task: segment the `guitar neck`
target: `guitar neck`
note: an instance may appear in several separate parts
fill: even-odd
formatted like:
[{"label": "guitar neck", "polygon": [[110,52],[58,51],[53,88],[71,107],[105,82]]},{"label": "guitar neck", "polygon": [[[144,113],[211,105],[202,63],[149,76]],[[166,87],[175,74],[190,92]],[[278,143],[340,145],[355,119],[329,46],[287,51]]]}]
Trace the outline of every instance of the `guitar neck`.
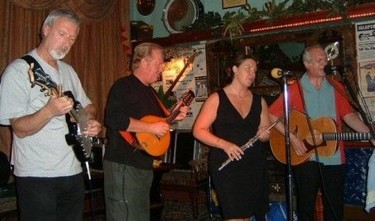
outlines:
[{"label": "guitar neck", "polygon": [[190,64],[192,64],[197,56],[197,55],[203,53],[201,52],[195,52],[194,54],[190,56],[188,60],[180,72],[177,76],[175,80],[172,82],[171,86],[170,86],[165,94],[166,99],[167,97],[168,99],[172,92],[172,91],[175,86],[186,70]]},{"label": "guitar neck", "polygon": [[350,141],[367,140],[372,139],[372,137],[371,133],[324,133],[323,135],[323,139],[326,140],[339,140]]},{"label": "guitar neck", "polygon": [[185,71],[189,65],[191,63],[187,63],[183,68],[175,79],[166,92],[165,95],[166,99],[167,97],[168,99],[171,94],[173,89],[179,80],[182,76]]},{"label": "guitar neck", "polygon": [[179,110],[182,105],[183,102],[181,103],[173,109],[172,113],[166,118],[166,122],[169,124],[172,124],[173,122],[176,118],[180,112]]},{"label": "guitar neck", "polygon": [[166,122],[170,124],[172,124],[175,119],[179,114],[180,112],[180,108],[184,106],[189,106],[194,98],[195,97],[194,93],[190,90],[188,91],[187,91],[177,103],[177,104],[173,109],[170,115],[166,118]]}]

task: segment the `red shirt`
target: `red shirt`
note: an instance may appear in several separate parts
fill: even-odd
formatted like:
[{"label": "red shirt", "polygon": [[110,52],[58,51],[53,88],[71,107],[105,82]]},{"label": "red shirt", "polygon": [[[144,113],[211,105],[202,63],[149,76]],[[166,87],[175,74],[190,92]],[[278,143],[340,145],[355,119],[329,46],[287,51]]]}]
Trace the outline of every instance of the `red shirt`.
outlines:
[{"label": "red shirt", "polygon": [[[336,117],[335,121],[337,125],[337,131],[340,132],[342,131],[342,118],[348,114],[354,112],[354,111],[349,102],[347,98],[343,95],[336,89],[334,89],[335,96],[336,110]],[[289,85],[288,90],[289,95],[290,109],[292,109],[300,112],[305,113],[304,106],[302,100],[302,93],[303,93],[298,85],[300,83],[294,83],[291,85]],[[282,94],[275,100],[277,101],[273,102],[269,108],[269,113],[278,117],[284,114],[284,95]],[[341,162],[343,163],[345,162],[345,158],[343,141],[339,141],[339,149],[341,153]],[[335,85],[339,90],[344,92],[344,86],[339,82],[335,80],[332,80]],[[302,86],[301,89],[302,90]]]}]

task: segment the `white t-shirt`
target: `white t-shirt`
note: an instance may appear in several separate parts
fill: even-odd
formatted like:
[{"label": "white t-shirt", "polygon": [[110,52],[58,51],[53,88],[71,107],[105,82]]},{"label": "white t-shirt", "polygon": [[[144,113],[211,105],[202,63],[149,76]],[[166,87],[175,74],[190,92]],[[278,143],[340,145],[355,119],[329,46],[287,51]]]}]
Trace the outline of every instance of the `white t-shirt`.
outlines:
[{"label": "white t-shirt", "polygon": [[[52,177],[69,176],[77,174],[82,171],[81,164],[75,156],[72,147],[67,145],[65,135],[69,132],[65,117],[65,115],[52,118],[38,133],[22,138],[20,138],[13,134],[13,138],[11,162],[14,166],[14,175],[23,177],[27,176],[38,177]],[[25,60],[21,59],[15,59],[6,69],[2,76],[0,86],[0,124],[6,125],[10,125],[10,119],[32,114],[39,110],[48,102],[49,98],[46,93],[40,91],[41,87],[36,84],[32,89],[28,72],[29,66]],[[91,103],[90,99],[86,96],[80,81],[76,73],[72,67],[62,61],[58,61],[58,69],[55,69],[39,57],[35,49],[28,54],[35,58],[43,69],[45,73],[49,74],[52,80],[57,84],[61,84],[64,91],[71,91],[77,101],[81,103],[83,107]]]}]

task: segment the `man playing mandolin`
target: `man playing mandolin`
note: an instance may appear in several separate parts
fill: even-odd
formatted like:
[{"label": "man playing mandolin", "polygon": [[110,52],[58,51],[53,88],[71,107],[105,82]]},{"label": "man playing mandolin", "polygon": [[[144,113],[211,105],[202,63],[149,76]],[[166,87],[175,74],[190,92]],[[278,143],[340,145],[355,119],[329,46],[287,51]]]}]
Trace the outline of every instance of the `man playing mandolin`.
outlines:
[{"label": "man playing mandolin", "polygon": [[[55,85],[61,85],[60,89],[71,92],[74,97],[82,106],[87,119],[87,127],[81,131],[85,137],[97,136],[101,129],[101,124],[95,120],[96,114],[96,109],[84,91],[77,74],[72,67],[62,60],[69,51],[76,39],[80,30],[80,18],[73,12],[66,9],[57,9],[52,11],[44,21],[41,31],[42,40],[37,48],[27,54],[35,60],[30,65],[23,59],[17,59],[8,66],[2,76],[0,87],[0,124],[11,125],[13,133],[12,158],[11,162],[14,166],[14,173],[16,177],[17,198],[20,220],[57,220],[61,219],[79,221],[83,218],[85,188],[81,164],[75,155],[74,151],[65,138],[69,131],[66,115],[74,109],[73,99],[67,96],[60,96],[62,91],[57,89]],[[46,96],[46,91],[41,91],[41,87],[52,92],[51,96]],[[36,73],[44,74],[42,78],[37,78]],[[39,71],[33,69],[36,65],[40,66]]]},{"label": "man playing mandolin", "polygon": [[[296,127],[290,129],[291,152],[296,155],[296,158],[306,156],[306,160],[298,164],[294,164],[293,171],[297,193],[297,212],[298,220],[306,221],[315,220],[315,204],[318,191],[320,190],[323,194],[324,220],[343,221],[344,195],[345,167],[345,159],[343,142],[340,141],[336,151],[336,144],[332,154],[323,156],[315,153],[314,149],[319,149],[321,143],[317,142],[319,137],[312,138],[311,133],[305,137],[299,137],[303,128],[297,125],[310,125],[305,117],[295,122],[290,118],[290,125],[295,124]],[[319,45],[314,45],[306,48],[303,54],[303,62],[307,72],[295,83],[289,86],[290,106],[295,111],[300,112],[312,119],[312,120],[324,116],[328,116],[336,122],[338,131],[341,132],[342,120],[351,128],[358,132],[369,132],[369,128],[361,120],[358,115],[351,106],[347,97],[346,98],[344,87],[337,81],[326,76],[324,68],[327,63],[327,56],[323,48]],[[283,94],[270,106],[269,110],[272,122],[274,121],[281,115],[283,115]],[[283,124],[279,124],[275,127],[283,134],[284,130]],[[317,148],[310,149],[310,145],[305,142],[307,139],[312,140],[312,146]],[[278,148],[280,152],[286,146],[280,146]],[[308,127],[304,130],[310,131]]]},{"label": "man playing mandolin", "polygon": [[[108,143],[103,162],[105,191],[106,215],[106,220],[125,220],[150,221],[150,190],[153,178],[153,156],[149,154],[144,146],[145,140],[138,140],[135,135],[133,139],[126,139],[123,135],[128,133],[128,137],[133,135],[144,134],[149,138],[153,137],[155,141],[162,140],[170,133],[170,126],[167,120],[161,120],[165,117],[171,115],[159,101],[155,89],[150,85],[159,79],[164,66],[164,54],[162,46],[152,43],[143,43],[135,47],[133,55],[132,66],[133,73],[116,81],[110,91],[106,111],[105,124],[108,130]],[[181,120],[185,118],[189,106],[183,105],[180,102],[172,112],[177,113],[174,120]],[[141,119],[150,118],[156,119],[160,120],[152,121],[144,121]],[[150,147],[156,149],[161,147],[157,145]]]}]

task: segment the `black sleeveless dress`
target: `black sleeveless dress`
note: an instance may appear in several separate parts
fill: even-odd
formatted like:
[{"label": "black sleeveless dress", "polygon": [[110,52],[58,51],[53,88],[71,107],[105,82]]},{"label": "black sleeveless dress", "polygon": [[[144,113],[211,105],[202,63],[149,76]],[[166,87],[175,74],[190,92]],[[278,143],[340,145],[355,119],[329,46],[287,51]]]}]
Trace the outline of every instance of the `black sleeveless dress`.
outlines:
[{"label": "black sleeveless dress", "polygon": [[[258,220],[263,220],[268,206],[268,185],[265,150],[265,144],[258,140],[253,146],[246,150],[241,160],[237,161],[233,161],[219,171],[218,170],[222,163],[228,159],[227,155],[223,150],[216,148],[211,148],[209,156],[209,169],[223,215],[225,219],[250,217],[255,215]],[[261,105],[261,97],[254,94],[250,112],[244,119],[229,100],[223,89],[218,91],[219,97],[219,104],[217,112],[217,116],[212,126],[213,133],[222,138],[241,146],[246,143],[249,139],[256,135],[260,123]]]}]

